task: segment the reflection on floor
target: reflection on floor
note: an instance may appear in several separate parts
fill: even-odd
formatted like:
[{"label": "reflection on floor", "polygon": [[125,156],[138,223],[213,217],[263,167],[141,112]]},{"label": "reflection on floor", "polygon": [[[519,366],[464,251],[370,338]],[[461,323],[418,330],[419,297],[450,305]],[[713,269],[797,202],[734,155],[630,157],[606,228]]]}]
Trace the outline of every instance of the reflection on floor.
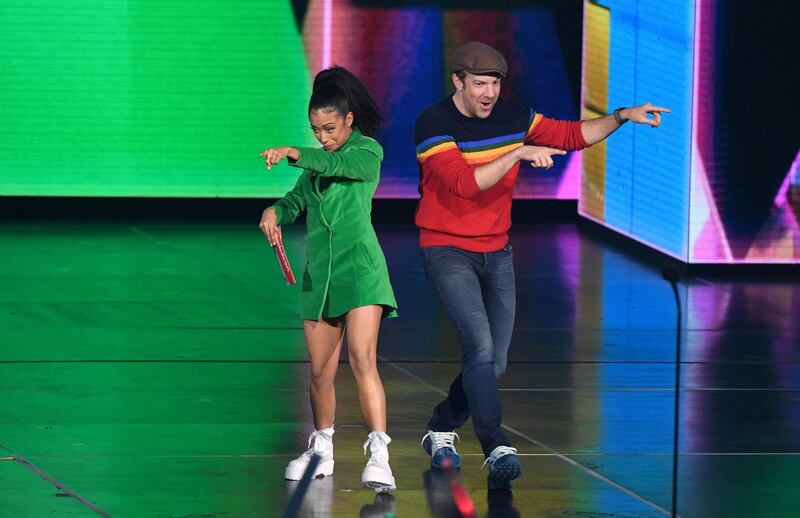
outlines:
[{"label": "reflection on floor", "polygon": [[[304,448],[311,421],[307,398],[308,371],[299,317],[299,289],[284,286],[273,256],[252,225],[77,223],[5,223],[0,225],[0,516],[279,516],[293,489],[281,479],[286,462]],[[501,383],[506,429],[522,456],[523,474],[511,492],[488,492],[480,449],[469,425],[461,430],[462,476],[480,516],[617,517],[668,516],[671,504],[675,307],[670,288],[652,265],[569,225],[515,226],[513,240],[518,284],[518,315],[509,368]],[[685,306],[681,438],[678,496],[681,517],[800,517],[800,281],[710,281],[692,277],[679,286]],[[359,489],[365,435],[352,374],[343,362],[337,380],[336,474],[312,482],[302,516],[455,516],[446,482],[434,471],[419,444],[430,411],[459,370],[459,350],[451,326],[422,272],[413,228],[396,226],[379,229],[402,316],[383,325],[379,353],[388,399],[391,460],[399,490],[390,496]],[[296,270],[303,269],[303,228],[285,228],[288,251]]]}]

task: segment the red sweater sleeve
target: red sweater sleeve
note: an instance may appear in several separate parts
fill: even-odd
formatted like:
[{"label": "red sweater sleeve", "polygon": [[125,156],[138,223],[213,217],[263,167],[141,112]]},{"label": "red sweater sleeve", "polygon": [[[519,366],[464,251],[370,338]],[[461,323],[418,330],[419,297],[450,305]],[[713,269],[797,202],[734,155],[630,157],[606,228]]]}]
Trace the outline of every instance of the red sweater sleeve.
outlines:
[{"label": "red sweater sleeve", "polygon": [[549,147],[566,150],[579,150],[589,147],[583,136],[581,128],[581,121],[570,121],[558,120],[545,117],[540,114],[536,114],[532,122],[525,138],[525,143]]},{"label": "red sweater sleeve", "polygon": [[418,153],[418,159],[424,172],[423,182],[429,180],[429,176],[434,177],[447,187],[449,192],[461,198],[469,199],[481,192],[475,177],[476,166],[467,163],[454,142],[448,142],[440,145],[428,152]]}]

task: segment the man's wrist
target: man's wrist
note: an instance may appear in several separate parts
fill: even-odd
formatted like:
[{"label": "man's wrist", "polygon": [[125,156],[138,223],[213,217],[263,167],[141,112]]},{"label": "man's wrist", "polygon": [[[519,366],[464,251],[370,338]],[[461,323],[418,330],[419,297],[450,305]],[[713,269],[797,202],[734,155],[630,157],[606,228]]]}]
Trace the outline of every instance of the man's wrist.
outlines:
[{"label": "man's wrist", "polygon": [[623,118],[622,112],[628,108],[624,107],[619,107],[613,111],[613,116],[615,120],[620,126],[624,124],[628,119],[624,117]]}]

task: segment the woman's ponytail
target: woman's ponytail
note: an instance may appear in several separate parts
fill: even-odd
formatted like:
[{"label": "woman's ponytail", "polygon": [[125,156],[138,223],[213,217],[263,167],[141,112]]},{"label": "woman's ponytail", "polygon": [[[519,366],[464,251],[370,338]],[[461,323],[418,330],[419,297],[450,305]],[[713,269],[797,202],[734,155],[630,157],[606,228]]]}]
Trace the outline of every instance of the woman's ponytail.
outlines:
[{"label": "woman's ponytail", "polygon": [[354,75],[343,67],[334,66],[320,72],[315,78],[311,98],[309,102],[309,111],[332,108],[340,112],[342,116],[346,116],[348,112],[352,112],[354,117],[354,123],[364,135],[374,138],[376,137],[381,118],[379,109],[362,82]]}]

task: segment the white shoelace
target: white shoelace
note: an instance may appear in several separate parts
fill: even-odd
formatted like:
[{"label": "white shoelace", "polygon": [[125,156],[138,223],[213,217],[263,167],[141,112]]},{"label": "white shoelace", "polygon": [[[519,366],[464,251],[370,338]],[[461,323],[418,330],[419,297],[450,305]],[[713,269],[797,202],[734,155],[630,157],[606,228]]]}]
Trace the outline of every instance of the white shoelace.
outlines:
[{"label": "white shoelace", "polygon": [[511,454],[515,454],[518,452],[515,448],[507,446],[498,446],[493,450],[488,458],[484,462],[481,467],[481,470],[488,463],[490,464],[490,468],[499,458]]},{"label": "white shoelace", "polygon": [[440,432],[428,431],[422,440],[421,444],[424,444],[425,439],[430,437],[431,441],[431,452],[432,454],[442,448],[446,447],[451,449],[456,453],[455,443],[455,439],[458,439],[460,443],[460,438],[456,432]]},{"label": "white shoelace", "polygon": [[322,446],[325,442],[332,443],[332,435],[328,434],[324,432],[316,430],[310,434],[307,445],[309,449],[302,454],[305,456],[310,457],[313,453],[318,452],[323,452],[324,450]]},{"label": "white shoelace", "polygon": [[376,431],[369,434],[367,439],[363,445],[364,455],[366,455],[369,446],[370,456],[368,463],[388,463],[388,445],[391,441],[391,438],[383,432]]}]

